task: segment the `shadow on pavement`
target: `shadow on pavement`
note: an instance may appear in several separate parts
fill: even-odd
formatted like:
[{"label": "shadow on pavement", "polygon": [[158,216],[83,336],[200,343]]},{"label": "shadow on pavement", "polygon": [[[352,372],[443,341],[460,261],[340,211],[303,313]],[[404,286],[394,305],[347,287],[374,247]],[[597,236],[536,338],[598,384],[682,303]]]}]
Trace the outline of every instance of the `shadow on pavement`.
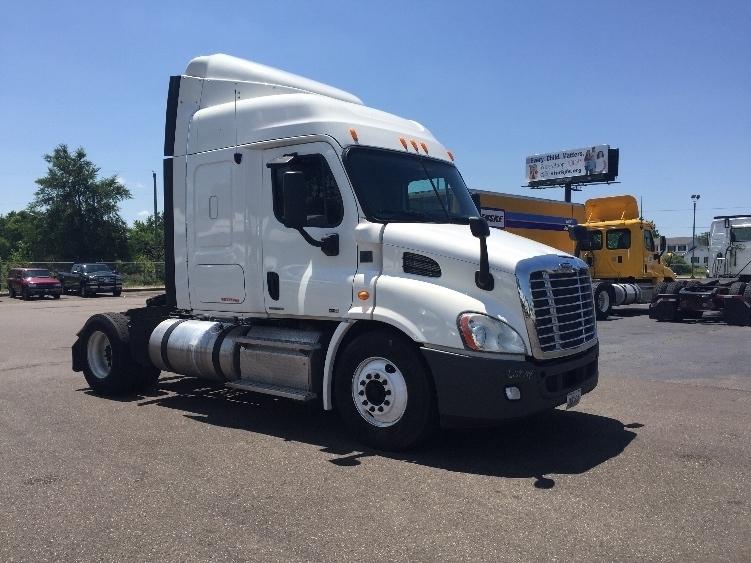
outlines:
[{"label": "shadow on pavement", "polygon": [[187,417],[203,423],[273,436],[286,440],[311,444],[320,447],[322,452],[335,456],[330,462],[342,468],[358,467],[365,458],[376,455],[456,472],[511,478],[535,478],[534,487],[550,489],[555,482],[544,475],[557,474],[581,474],[620,454],[637,435],[631,430],[643,426],[638,423],[624,424],[616,419],[574,411],[555,410],[543,415],[507,422],[492,428],[442,430],[435,439],[418,450],[402,453],[363,450],[362,445],[349,438],[336,413],[322,411],[319,403],[306,404],[212,385],[200,380],[178,376],[160,379],[158,388],[148,394],[115,399],[134,403],[141,407],[160,406],[184,412]]}]

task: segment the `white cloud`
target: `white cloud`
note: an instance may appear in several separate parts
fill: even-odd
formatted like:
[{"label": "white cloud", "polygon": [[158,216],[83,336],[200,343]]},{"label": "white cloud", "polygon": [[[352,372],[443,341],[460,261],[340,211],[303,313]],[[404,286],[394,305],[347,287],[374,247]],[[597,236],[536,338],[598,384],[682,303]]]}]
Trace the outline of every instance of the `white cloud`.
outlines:
[{"label": "white cloud", "polygon": [[138,217],[147,217],[152,214],[150,212],[146,210],[141,210],[143,211],[139,211],[137,214]]},{"label": "white cloud", "polygon": [[124,177],[117,174],[116,180],[127,187],[133,189],[141,189],[146,188],[144,184],[140,182],[131,182]]}]

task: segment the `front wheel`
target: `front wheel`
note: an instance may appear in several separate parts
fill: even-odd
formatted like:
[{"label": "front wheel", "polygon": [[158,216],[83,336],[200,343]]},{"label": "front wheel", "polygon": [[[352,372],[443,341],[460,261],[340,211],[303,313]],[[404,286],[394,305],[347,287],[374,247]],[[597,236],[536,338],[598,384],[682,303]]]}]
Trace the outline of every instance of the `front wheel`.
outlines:
[{"label": "front wheel", "polygon": [[80,297],[85,298],[89,296],[89,293],[85,284],[81,283],[80,285],[79,292]]},{"label": "front wheel", "polygon": [[113,290],[113,296],[115,297],[119,297],[121,295],[122,291],[120,290]]},{"label": "front wheel", "polygon": [[435,396],[430,376],[417,348],[411,341],[398,334],[380,330],[361,335],[348,344],[336,365],[334,399],[338,411],[348,429],[362,442],[378,449],[397,451],[414,447],[429,437],[437,426],[438,418]]},{"label": "front wheel", "polygon": [[609,286],[606,284],[601,284],[596,287],[594,295],[594,301],[597,320],[604,320],[608,318],[612,311],[612,296],[609,290]]}]

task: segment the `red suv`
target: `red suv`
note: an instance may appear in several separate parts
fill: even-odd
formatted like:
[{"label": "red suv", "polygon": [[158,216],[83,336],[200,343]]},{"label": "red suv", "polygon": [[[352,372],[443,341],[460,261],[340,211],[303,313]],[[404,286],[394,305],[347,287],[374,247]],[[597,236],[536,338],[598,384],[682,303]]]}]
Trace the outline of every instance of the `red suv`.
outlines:
[{"label": "red suv", "polygon": [[14,268],[9,271],[7,281],[10,297],[21,296],[22,299],[26,300],[35,295],[42,297],[46,295],[50,295],[56,299],[60,298],[62,291],[61,284],[59,280],[53,277],[47,269],[35,268]]}]

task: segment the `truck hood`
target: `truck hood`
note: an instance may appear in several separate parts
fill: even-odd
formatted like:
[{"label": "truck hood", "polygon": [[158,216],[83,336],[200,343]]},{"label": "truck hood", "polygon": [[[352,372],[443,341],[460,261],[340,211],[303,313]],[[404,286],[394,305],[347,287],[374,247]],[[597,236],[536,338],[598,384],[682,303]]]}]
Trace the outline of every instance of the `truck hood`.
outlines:
[{"label": "truck hood", "polygon": [[35,277],[25,278],[25,282],[36,284],[55,284],[60,283],[58,279],[51,277],[44,276],[42,277]]},{"label": "truck hood", "polygon": [[[480,241],[471,235],[469,225],[421,223],[388,223],[383,232],[383,243],[417,252],[421,252],[460,260],[479,265]],[[490,268],[514,274],[518,262],[528,258],[543,255],[571,256],[559,250],[499,229],[492,228],[487,243]]]}]

